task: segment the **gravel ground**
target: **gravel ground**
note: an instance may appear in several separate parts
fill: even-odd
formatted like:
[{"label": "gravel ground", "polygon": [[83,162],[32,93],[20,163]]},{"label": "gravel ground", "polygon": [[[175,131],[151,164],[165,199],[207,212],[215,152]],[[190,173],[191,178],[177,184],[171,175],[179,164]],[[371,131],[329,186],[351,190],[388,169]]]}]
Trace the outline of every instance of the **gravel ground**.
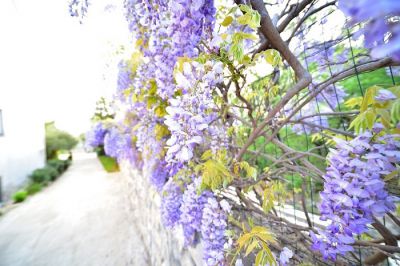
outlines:
[{"label": "gravel ground", "polygon": [[94,154],[75,152],[73,165],[54,183],[2,217],[0,217],[0,265],[15,266],[24,265],[34,266],[91,265],[95,266],[110,265],[114,266],[133,265],[148,265],[146,253],[139,236],[135,230],[135,225],[129,224],[126,202],[126,192],[120,173],[109,174],[105,172]]}]

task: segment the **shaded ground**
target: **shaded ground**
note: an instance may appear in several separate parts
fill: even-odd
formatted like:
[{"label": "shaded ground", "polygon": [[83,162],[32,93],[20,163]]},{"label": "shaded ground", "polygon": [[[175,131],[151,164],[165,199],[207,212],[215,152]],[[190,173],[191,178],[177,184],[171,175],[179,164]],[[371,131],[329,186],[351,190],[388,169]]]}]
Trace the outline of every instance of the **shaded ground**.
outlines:
[{"label": "shaded ground", "polygon": [[126,203],[126,192],[123,180],[118,173],[108,174],[104,171],[94,154],[78,153],[74,153],[74,162],[65,174],[56,182],[24,203],[0,218],[0,265],[14,266],[25,265],[35,266],[88,265],[100,266],[105,265],[119,266],[126,265],[147,265],[145,253],[142,247],[140,237],[136,234],[134,225],[128,223]]}]

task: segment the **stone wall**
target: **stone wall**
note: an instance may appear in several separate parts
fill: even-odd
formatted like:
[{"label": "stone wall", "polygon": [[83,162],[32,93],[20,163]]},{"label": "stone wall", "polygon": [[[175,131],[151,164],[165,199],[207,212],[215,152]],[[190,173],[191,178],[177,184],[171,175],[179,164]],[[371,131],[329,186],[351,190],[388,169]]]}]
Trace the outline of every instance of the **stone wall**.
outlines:
[{"label": "stone wall", "polygon": [[144,176],[139,173],[132,170],[127,167],[123,167],[124,176],[126,180],[129,198],[129,211],[131,220],[131,224],[135,227],[133,232],[140,232],[147,254],[148,265],[161,266],[180,266],[203,265],[202,258],[202,249],[200,244],[193,248],[184,248],[183,243],[183,235],[181,229],[169,230],[164,228],[161,221],[160,210],[159,208],[161,199],[159,195]]}]

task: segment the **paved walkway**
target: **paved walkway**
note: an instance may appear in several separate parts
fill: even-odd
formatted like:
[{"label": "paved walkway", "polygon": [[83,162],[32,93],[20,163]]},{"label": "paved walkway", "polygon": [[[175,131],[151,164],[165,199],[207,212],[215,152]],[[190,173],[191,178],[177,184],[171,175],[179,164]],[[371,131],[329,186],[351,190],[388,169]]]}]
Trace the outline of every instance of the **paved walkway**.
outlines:
[{"label": "paved walkway", "polygon": [[139,236],[135,233],[135,226],[129,223],[127,217],[126,194],[120,174],[107,174],[103,169],[94,154],[78,153],[74,153],[74,162],[65,174],[53,184],[8,213],[4,217],[0,217],[0,266],[46,266],[74,266],[86,265],[100,266],[147,265]]}]

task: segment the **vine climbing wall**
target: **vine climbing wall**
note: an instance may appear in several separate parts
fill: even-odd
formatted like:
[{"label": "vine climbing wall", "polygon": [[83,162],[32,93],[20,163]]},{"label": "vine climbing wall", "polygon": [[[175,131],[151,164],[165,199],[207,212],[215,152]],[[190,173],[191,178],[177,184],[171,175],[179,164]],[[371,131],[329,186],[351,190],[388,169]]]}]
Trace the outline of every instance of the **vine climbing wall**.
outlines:
[{"label": "vine climbing wall", "polygon": [[[114,98],[115,116],[105,119],[94,119],[94,128],[87,136],[87,145],[102,149],[121,163],[127,163],[133,177],[130,181],[132,210],[153,263],[224,265],[246,263],[258,265],[364,265],[389,264],[399,260],[399,235],[400,111],[399,65],[400,61],[400,5],[394,0],[375,1],[371,0],[349,1],[344,0],[210,1],[126,0],[123,5],[132,35],[132,54],[120,61],[117,89]],[[87,3],[74,0],[73,5],[80,4],[78,11],[87,12]]]}]

